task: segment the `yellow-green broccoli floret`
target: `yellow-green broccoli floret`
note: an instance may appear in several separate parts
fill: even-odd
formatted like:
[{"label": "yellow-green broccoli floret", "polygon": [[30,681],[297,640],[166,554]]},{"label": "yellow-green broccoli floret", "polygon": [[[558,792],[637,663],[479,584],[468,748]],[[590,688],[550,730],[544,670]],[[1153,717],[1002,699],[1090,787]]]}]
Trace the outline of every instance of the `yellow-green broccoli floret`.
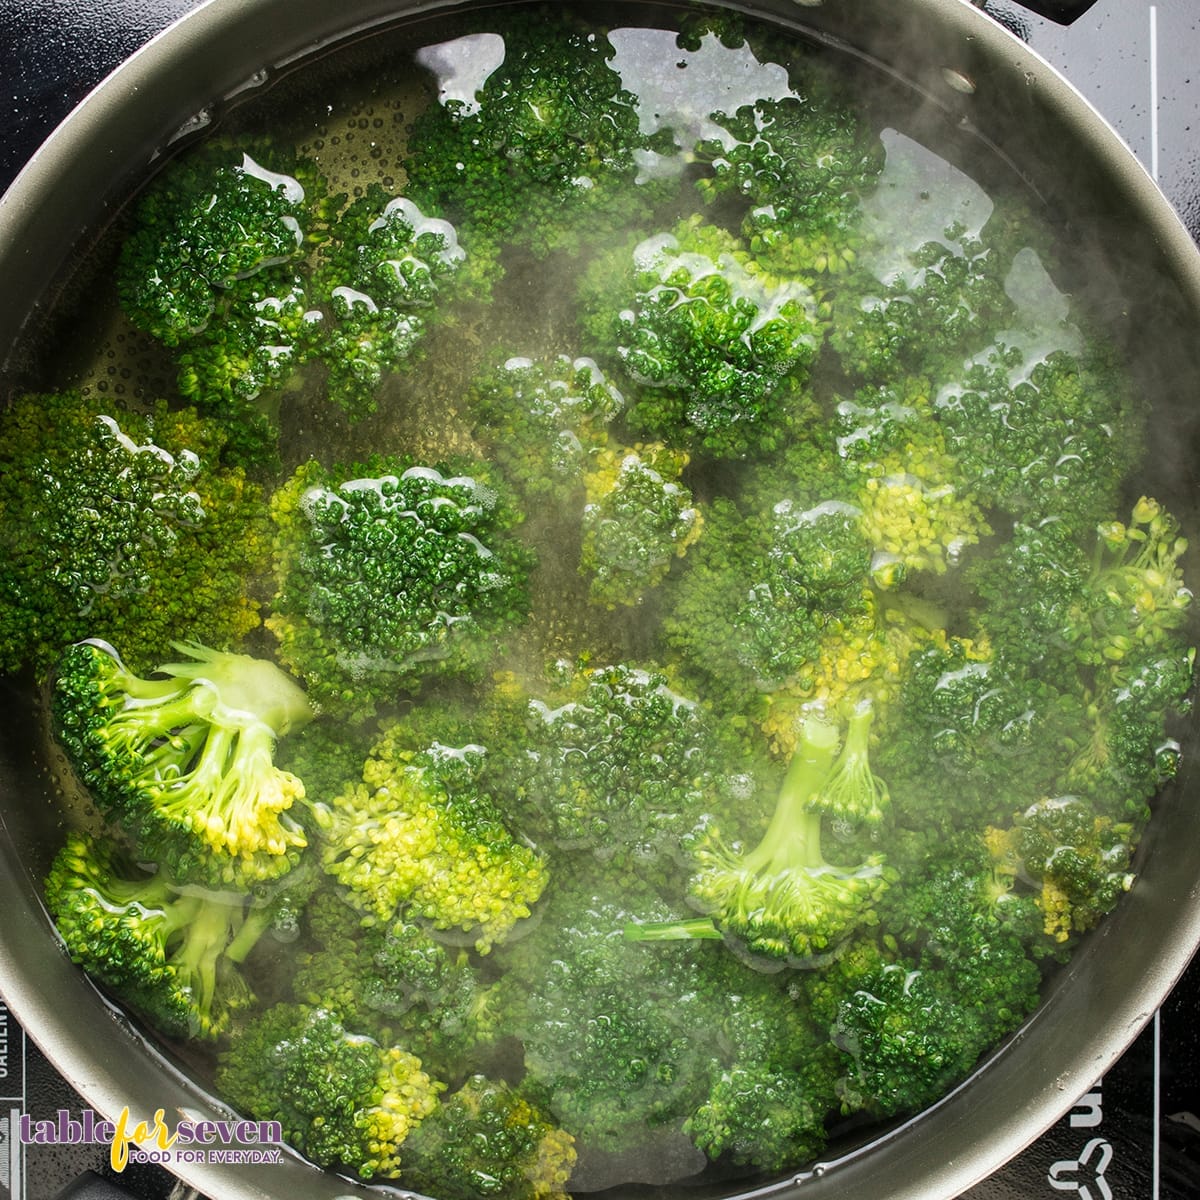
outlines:
[{"label": "yellow-green broccoli floret", "polygon": [[428,921],[434,928],[472,934],[477,949],[484,953],[530,913],[547,881],[546,863],[538,853],[516,840],[504,824],[496,802],[480,781],[483,750],[475,745],[455,749],[435,744],[422,751],[411,750],[403,725],[396,725],[380,738],[364,766],[361,780],[343,792],[320,814],[325,868],[347,889],[349,899],[367,915],[384,922],[405,914]]},{"label": "yellow-green broccoli floret", "polygon": [[320,1007],[281,1002],[235,1030],[219,1058],[217,1083],[222,1093],[243,1112],[257,1120],[279,1120],[285,1140],[318,1166],[348,1170],[365,1179],[394,1179],[400,1172],[405,1141],[435,1109],[444,1085],[430,1078],[418,1058],[397,1046],[384,1045],[348,1029],[336,1014]]}]

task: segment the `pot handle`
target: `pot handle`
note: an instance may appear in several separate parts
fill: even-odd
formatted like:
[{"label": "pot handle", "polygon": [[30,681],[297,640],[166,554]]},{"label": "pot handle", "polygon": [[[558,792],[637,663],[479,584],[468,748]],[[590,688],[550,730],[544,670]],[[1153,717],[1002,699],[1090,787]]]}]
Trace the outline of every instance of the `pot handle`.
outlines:
[{"label": "pot handle", "polygon": [[1097,0],[1017,0],[1013,3],[1003,2],[998,4],[992,0],[972,0],[976,5],[988,11],[994,16],[999,16],[999,10],[1006,9],[1023,8],[1064,25],[1070,24],[1094,5]]},{"label": "pot handle", "polygon": [[126,1190],[118,1184],[90,1170],[82,1173],[57,1194],[54,1200],[135,1200],[134,1193]]}]

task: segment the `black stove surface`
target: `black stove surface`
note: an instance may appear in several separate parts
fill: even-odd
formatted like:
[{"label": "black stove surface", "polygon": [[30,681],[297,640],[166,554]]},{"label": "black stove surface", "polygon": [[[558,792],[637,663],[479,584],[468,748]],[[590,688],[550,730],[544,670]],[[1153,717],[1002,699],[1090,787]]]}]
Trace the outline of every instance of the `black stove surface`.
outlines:
[{"label": "black stove surface", "polygon": [[[1200,962],[1194,962],[1162,1008],[1122,1059],[1047,1135],[960,1200],[1193,1200],[1200,1196]],[[1179,211],[1194,238],[1200,241],[1200,6],[1193,0],[1041,0],[1040,9],[1062,17],[1086,9],[1071,25],[1060,25],[1010,0],[987,0],[980,5],[1066,74],[1121,134]],[[0,190],[4,189],[50,131],[105,73],[194,4],[194,0],[0,0]],[[81,1172],[91,1170],[114,1179],[106,1146],[23,1146],[17,1136],[20,1116],[54,1120],[61,1109],[78,1114],[84,1103],[44,1060],[0,999],[0,1195],[13,1200],[51,1200]],[[118,1180],[138,1200],[166,1200],[176,1182],[161,1168],[131,1163]]]}]

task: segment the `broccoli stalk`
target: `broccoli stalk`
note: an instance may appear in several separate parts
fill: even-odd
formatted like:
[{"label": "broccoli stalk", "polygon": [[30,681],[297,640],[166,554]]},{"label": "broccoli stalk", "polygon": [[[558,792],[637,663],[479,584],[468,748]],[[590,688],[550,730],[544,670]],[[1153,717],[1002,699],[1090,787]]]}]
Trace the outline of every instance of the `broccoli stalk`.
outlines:
[{"label": "broccoli stalk", "polygon": [[647,941],[686,937],[728,936],[752,952],[784,960],[809,960],[828,952],[857,927],[874,922],[872,907],[888,883],[881,856],[873,855],[857,866],[842,869],[827,862],[822,846],[822,818],[878,823],[888,791],[870,770],[866,749],[872,709],[864,704],[853,714],[846,742],[839,755],[839,732],[835,724],[812,714],[802,724],[798,746],[788,766],[771,820],[761,841],[750,852],[724,845],[715,832],[706,836],[694,854],[699,867],[691,882],[691,900],[710,915],[693,921],[629,925],[625,935],[633,941]]},{"label": "broccoli stalk", "polygon": [[306,696],[294,682],[270,662],[193,645],[178,645],[193,661],[162,665],[156,678],[145,679],[130,673],[112,647],[92,640],[70,647],[59,667],[52,701],[58,736],[80,778],[107,816],[121,822],[147,856],[167,864],[175,875],[213,885],[273,878],[290,870],[307,839],[301,827],[285,814],[305,793],[300,779],[273,766],[276,738],[306,723],[312,715]]}]

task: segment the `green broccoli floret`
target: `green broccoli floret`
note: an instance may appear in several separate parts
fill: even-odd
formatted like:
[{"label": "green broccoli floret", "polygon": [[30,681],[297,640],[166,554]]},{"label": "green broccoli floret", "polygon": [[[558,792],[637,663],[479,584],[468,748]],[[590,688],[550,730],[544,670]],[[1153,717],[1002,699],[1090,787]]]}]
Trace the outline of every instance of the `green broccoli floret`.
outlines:
[{"label": "green broccoli floret", "polygon": [[855,262],[864,237],[859,229],[861,195],[871,186],[883,166],[883,149],[877,137],[833,88],[833,80],[810,69],[802,94],[745,105],[732,114],[714,113],[710,117],[722,133],[697,145],[696,156],[711,164],[712,176],[698,181],[703,194],[710,199],[734,194],[749,205],[741,229],[756,259],[776,275],[803,279],[813,288],[824,282],[822,276],[838,276]]},{"label": "green broccoli floret", "polygon": [[645,877],[650,873],[675,875],[688,838],[711,817],[747,821],[743,801],[758,753],[738,729],[672,688],[663,673],[626,664],[560,668],[544,688],[502,696],[489,720],[495,728],[495,768],[499,794],[517,830],[548,851],[582,850]]},{"label": "green broccoli floret", "polygon": [[524,937],[510,940],[496,952],[505,974],[500,981],[508,996],[507,1028],[521,1041],[528,1082],[538,1087],[554,1120],[586,1146],[610,1153],[678,1129],[709,1091],[713,1051],[706,1034],[715,1013],[700,991],[696,963],[699,946],[686,942],[664,943],[649,949],[625,939],[622,930],[630,921],[666,919],[672,910],[633,874],[598,875],[594,860],[557,876],[542,903],[541,919]]},{"label": "green broccoli floret", "polygon": [[350,900],[367,916],[386,923],[403,915],[428,922],[434,928],[469,935],[478,951],[485,952],[531,912],[546,883],[546,866],[539,854],[513,836],[503,822],[497,803],[479,776],[485,752],[481,746],[450,747],[437,743],[419,750],[411,749],[406,730],[400,723],[380,736],[362,770],[361,780],[335,798],[327,810],[317,813],[322,828],[324,868],[343,885]]},{"label": "green broccoli floret", "polygon": [[589,598],[608,608],[639,605],[649,590],[664,581],[674,560],[682,556],[701,535],[702,519],[691,492],[680,477],[689,460],[687,454],[656,444],[626,448],[608,448],[597,455],[585,476],[586,504],[583,513],[580,571],[590,578]]},{"label": "green broccoli floret", "polygon": [[100,400],[64,392],[20,397],[0,418],[0,546],[0,669],[13,670],[28,662],[45,670],[70,642],[92,635],[130,646],[138,666],[150,666],[180,638],[191,637],[219,645],[236,641],[260,623],[257,604],[247,595],[246,580],[261,568],[269,548],[260,492],[240,471],[220,465],[226,437],[218,426],[189,410],[172,414],[161,404],[148,416],[112,411]]},{"label": "green broccoli floret", "polygon": [[1072,795],[1040,800],[1015,817],[1011,830],[990,830],[991,840],[998,853],[1005,853],[1004,862],[1041,889],[1036,900],[1043,916],[1045,934],[1061,943],[1093,927],[1131,887],[1134,879],[1131,863],[1136,838],[1134,825],[1098,813],[1088,802]]},{"label": "green broccoli floret", "polygon": [[1059,779],[1090,733],[1085,701],[1068,679],[1054,679],[1016,668],[985,643],[954,637],[914,650],[905,669],[887,739],[880,744],[878,762],[891,787],[895,820],[906,828],[925,831],[935,827],[951,832],[970,822],[1001,824],[1014,812],[1055,791]]},{"label": "green broccoli floret", "polygon": [[331,1009],[348,1025],[385,1043],[400,1042],[442,1078],[451,1080],[488,1065],[490,1050],[498,1036],[493,983],[480,976],[466,950],[437,941],[425,927],[400,917],[388,922],[366,915],[337,890],[321,889],[309,900],[304,921],[312,946],[297,956],[291,991],[298,1001]]},{"label": "green broccoli floret", "polygon": [[161,1031],[173,1037],[211,1039],[225,1033],[233,1016],[254,1004],[254,996],[238,968],[273,921],[271,908],[226,891],[214,892],[174,881],[161,867],[149,872],[116,843],[72,832],[53,862],[45,882],[46,904],[72,960],[144,1015]]},{"label": "green broccoli floret", "polygon": [[217,152],[174,163],[138,202],[132,231],[122,249],[116,277],[120,302],[132,324],[169,346],[178,346],[206,331],[233,285],[268,268],[296,259],[304,249],[307,214],[305,186],[295,177],[271,171],[246,153]]},{"label": "green broccoli floret", "polygon": [[434,1109],[443,1086],[426,1075],[418,1058],[399,1047],[382,1045],[347,1028],[336,1014],[319,1007],[282,1002],[234,1029],[218,1060],[217,1087],[229,1101],[254,1119],[280,1121],[284,1139],[318,1166],[347,1169],[366,1179],[394,1179],[400,1172],[403,1143]]},{"label": "green broccoli floret", "polygon": [[1111,349],[1098,342],[1076,353],[1060,349],[1041,359],[1002,345],[942,386],[935,399],[947,449],[957,464],[957,475],[989,503],[1033,527],[1051,519],[1067,525],[1077,534],[1086,534],[1115,510],[1121,485],[1139,459],[1142,439],[1130,396]]},{"label": "green broccoli floret", "polygon": [[742,457],[778,447],[809,413],[802,386],[822,339],[813,297],[801,282],[776,280],[760,271],[735,237],[695,217],[677,226],[674,232],[655,235],[598,262],[584,282],[585,333],[595,344],[597,358],[614,349],[629,377],[640,387],[626,411],[630,428],[673,446],[700,448],[715,456]]},{"label": "green broccoli floret", "polygon": [[406,1144],[402,1180],[409,1187],[450,1200],[531,1200],[564,1195],[577,1157],[573,1137],[557,1127],[537,1103],[506,1083],[475,1074],[443,1101],[421,1124]]},{"label": "green broccoli floret", "polygon": [[690,921],[630,926],[625,933],[633,940],[724,937],[750,953],[795,964],[817,964],[854,931],[877,924],[876,905],[893,875],[877,852],[855,866],[839,867],[826,860],[822,844],[822,821],[828,819],[849,824],[876,824],[883,818],[889,790],[871,771],[868,756],[868,737],[873,713],[865,703],[851,717],[844,746],[835,723],[811,714],[803,724],[798,746],[787,769],[766,834],[754,848],[726,844],[716,827],[706,830],[693,849],[696,870],[689,885],[689,901],[710,916]]},{"label": "green broccoli floret", "polygon": [[378,386],[386,371],[399,369],[411,360],[445,299],[461,282],[468,256],[458,242],[457,230],[447,221],[427,215],[404,195],[391,197],[378,185],[372,185],[339,216],[322,248],[312,288],[329,312],[325,334],[315,351],[328,367],[327,393],[353,419],[374,411]]},{"label": "green broccoli floret", "polygon": [[315,704],[334,713],[370,713],[376,705],[411,691],[428,675],[469,673],[494,650],[493,639],[525,616],[531,553],[510,533],[520,516],[481,464],[463,465],[461,473],[400,458],[376,458],[355,466],[327,469],[312,461],[301,466],[274,496],[271,509],[276,525],[276,568],[279,590],[268,626],[279,640],[279,657],[304,679]]},{"label": "green broccoli floret", "polygon": [[541,7],[508,19],[504,27],[503,60],[470,98],[448,98],[427,108],[414,122],[405,163],[409,192],[419,203],[439,206],[459,224],[469,249],[479,241],[517,243],[539,254],[571,242],[572,235],[626,227],[660,194],[653,186],[638,184],[637,152],[651,143],[640,131],[637,102],[608,63],[616,52],[606,36],[562,9]]},{"label": "green broccoli floret", "polygon": [[844,1104],[852,1110],[869,1109],[882,1117],[919,1110],[937,1098],[954,1082],[964,1077],[989,1042],[976,1015],[942,990],[939,976],[901,963],[890,963],[863,981],[862,987],[841,1003],[831,1037],[847,1057],[847,1074],[843,1083]]},{"label": "green broccoli floret", "polygon": [[826,1143],[826,1118],[837,1106],[836,1081],[840,1072],[840,1061],[824,1027],[813,1021],[810,1008],[795,987],[792,974],[763,972],[714,946],[699,958],[700,986],[712,1014],[708,1035],[713,1043],[713,1076],[707,1098],[686,1120],[684,1130],[709,1157],[773,1172],[814,1157]]},{"label": "green broccoli floret", "polygon": [[1176,774],[1181,755],[1180,743],[1170,734],[1171,718],[1186,716],[1191,707],[1195,659],[1195,648],[1180,645],[1159,653],[1132,656],[1097,674],[1088,705],[1089,735],[1071,761],[1060,783],[1065,791],[1085,798],[1100,814],[1141,827],[1149,816],[1148,803],[1155,793]]},{"label": "green broccoli floret", "polygon": [[271,662],[187,643],[176,647],[191,660],[160,665],[151,679],[131,674],[112,647],[96,641],[75,644],[63,655],[55,674],[52,705],[56,735],[79,778],[103,813],[123,827],[147,859],[162,863],[179,880],[244,886],[291,871],[308,839],[290,809],[305,797],[302,781],[273,765],[276,740],[311,719],[311,708],[301,688]]},{"label": "green broccoli floret", "polygon": [[584,473],[607,444],[607,426],[624,410],[624,397],[591,359],[563,356],[547,360],[513,357],[474,380],[467,399],[475,419],[475,431],[505,476],[524,495],[538,498],[568,495],[582,485]]},{"label": "green broccoli floret", "polygon": [[756,503],[748,514],[722,497],[707,508],[705,534],[689,556],[664,624],[667,641],[705,675],[767,693],[788,686],[807,691],[819,667],[823,646],[840,635],[874,623],[874,604],[868,588],[874,555],[861,527],[861,511],[844,498],[848,490],[841,478],[798,478],[789,494],[773,494],[770,503]]}]

